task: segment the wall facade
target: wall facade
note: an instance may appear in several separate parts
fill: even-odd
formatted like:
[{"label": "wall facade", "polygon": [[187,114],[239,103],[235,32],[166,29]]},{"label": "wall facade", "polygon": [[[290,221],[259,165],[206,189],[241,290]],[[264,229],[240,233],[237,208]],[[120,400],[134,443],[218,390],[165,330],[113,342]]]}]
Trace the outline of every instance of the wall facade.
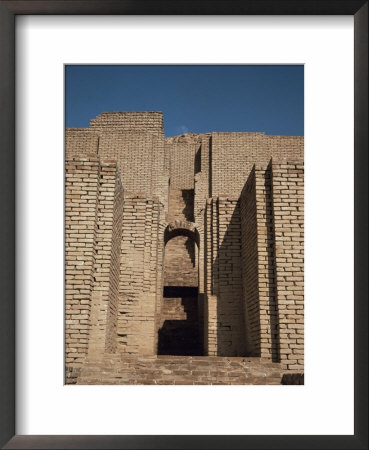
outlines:
[{"label": "wall facade", "polygon": [[198,355],[225,357],[256,357],[280,363],[288,373],[302,373],[304,365],[303,228],[303,138],[292,136],[268,136],[263,133],[225,133],[187,134],[165,139],[162,114],[158,112],[118,113],[103,113],[90,121],[90,128],[66,130],[65,237],[66,241],[66,329],[66,370],[72,371],[111,355],[143,356],[152,357],[159,354]]}]

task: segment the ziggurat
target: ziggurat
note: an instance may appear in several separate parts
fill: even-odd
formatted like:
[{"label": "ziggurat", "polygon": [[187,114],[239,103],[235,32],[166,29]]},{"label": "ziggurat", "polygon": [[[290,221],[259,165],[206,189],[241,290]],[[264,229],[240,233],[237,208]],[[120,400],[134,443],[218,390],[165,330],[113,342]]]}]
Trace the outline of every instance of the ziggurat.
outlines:
[{"label": "ziggurat", "polygon": [[260,384],[302,383],[304,363],[304,202],[303,138],[294,136],[269,136],[262,133],[234,132],[190,133],[165,139],[162,112],[118,112],[104,113],[91,120],[89,129],[66,129],[65,198],[65,359],[67,384]]}]

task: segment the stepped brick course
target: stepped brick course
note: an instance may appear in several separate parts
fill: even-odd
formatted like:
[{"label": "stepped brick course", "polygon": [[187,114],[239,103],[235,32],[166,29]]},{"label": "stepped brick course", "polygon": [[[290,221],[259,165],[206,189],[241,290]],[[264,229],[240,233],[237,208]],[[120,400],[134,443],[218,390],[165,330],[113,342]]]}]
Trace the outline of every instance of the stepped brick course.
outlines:
[{"label": "stepped brick course", "polygon": [[66,129],[65,228],[65,359],[67,384],[303,384],[304,358],[304,198],[303,137],[268,136],[263,133],[223,133],[189,134],[164,138],[163,119],[161,112],[103,113],[91,121],[89,129]]},{"label": "stepped brick course", "polygon": [[89,361],[83,368],[77,380],[77,384],[126,384],[143,385],[147,384],[162,385],[259,385],[267,384],[276,385],[282,384],[282,370],[280,364],[257,358],[206,357],[192,356],[168,356],[164,355],[147,357],[128,357],[121,355],[105,355],[103,359]]}]

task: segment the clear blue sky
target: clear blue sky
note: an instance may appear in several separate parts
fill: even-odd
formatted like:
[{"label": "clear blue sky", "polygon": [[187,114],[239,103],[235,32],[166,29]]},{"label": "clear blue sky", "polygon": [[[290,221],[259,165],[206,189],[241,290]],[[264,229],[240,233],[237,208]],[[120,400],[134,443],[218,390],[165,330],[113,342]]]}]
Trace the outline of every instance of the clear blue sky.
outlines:
[{"label": "clear blue sky", "polygon": [[113,65],[67,65],[65,74],[66,114],[66,127],[89,127],[89,121],[102,112],[115,111],[163,111],[165,135],[171,136],[188,132],[200,133],[216,131],[260,131],[275,135],[304,135],[304,68],[300,65]]}]

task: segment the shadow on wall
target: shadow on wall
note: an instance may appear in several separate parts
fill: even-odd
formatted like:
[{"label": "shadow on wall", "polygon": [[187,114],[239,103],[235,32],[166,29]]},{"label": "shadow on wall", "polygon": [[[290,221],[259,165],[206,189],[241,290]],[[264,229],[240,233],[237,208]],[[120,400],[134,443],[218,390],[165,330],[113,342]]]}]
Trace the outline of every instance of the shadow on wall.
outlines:
[{"label": "shadow on wall", "polygon": [[196,245],[193,239],[189,238],[187,238],[185,242],[185,246],[189,257],[193,266],[194,268],[196,264],[195,245],[196,247]]},{"label": "shadow on wall", "polygon": [[194,222],[194,189],[190,189],[188,190],[181,190],[182,198],[185,205],[184,210],[183,208],[182,213],[185,219],[190,222]]},{"label": "shadow on wall", "polygon": [[271,333],[272,349],[272,362],[280,362],[280,339],[279,330],[278,309],[276,283],[277,282],[276,277],[275,244],[275,232],[272,191],[272,171],[271,164],[270,162],[265,173],[265,182],[266,202],[267,208],[266,206],[267,242],[267,261],[269,292],[270,329]]},{"label": "shadow on wall", "polygon": [[[260,327],[260,306],[259,301],[249,304],[244,292],[242,268],[242,250],[241,231],[240,200],[220,199],[217,204],[219,221],[218,236],[220,243],[216,257],[212,265],[213,281],[213,293],[217,299],[217,356],[261,356],[260,346],[262,339]],[[273,223],[273,212],[270,206],[267,210],[265,219],[267,223],[267,266],[269,293],[269,305],[272,360],[279,361],[279,329],[275,290],[274,227],[269,225]],[[246,317],[250,314],[257,315],[259,323],[258,328],[249,329]],[[258,269],[258,260],[256,252],[251,262],[257,275]],[[266,195],[271,199],[270,179],[266,178]],[[253,352],[248,351],[248,339],[253,341]],[[251,282],[256,283],[255,290],[259,291],[257,276]],[[271,201],[267,201],[267,205],[272,205]]]},{"label": "shadow on wall", "polygon": [[217,337],[217,356],[246,356],[245,328],[242,285],[241,260],[241,234],[239,201],[224,199],[220,199],[216,202],[217,212],[217,229],[213,229],[213,234],[217,233],[216,238],[220,240],[216,258],[213,263],[212,271],[213,275],[213,293],[216,297],[217,325],[216,323]]},{"label": "shadow on wall", "polygon": [[178,235],[168,241],[165,246],[164,263],[164,284],[167,286],[198,286],[198,265],[196,259],[196,244],[192,238],[182,235]]}]

